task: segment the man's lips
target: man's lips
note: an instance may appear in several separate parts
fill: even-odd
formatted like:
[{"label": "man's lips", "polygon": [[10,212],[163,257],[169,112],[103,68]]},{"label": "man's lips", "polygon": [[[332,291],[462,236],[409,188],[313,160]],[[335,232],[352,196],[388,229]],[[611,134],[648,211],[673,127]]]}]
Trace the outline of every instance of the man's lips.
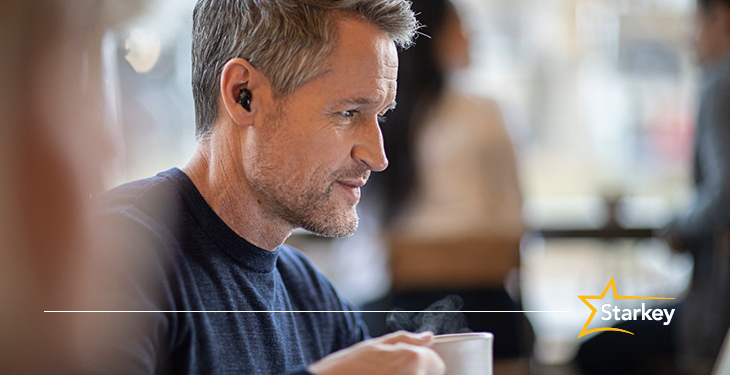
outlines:
[{"label": "man's lips", "polygon": [[361,195],[360,188],[368,181],[364,178],[354,178],[352,179],[345,179],[337,180],[337,183],[344,188],[355,202],[359,201]]},{"label": "man's lips", "polygon": [[367,181],[366,179],[362,178],[355,178],[353,179],[345,179],[337,180],[337,182],[348,187],[354,188],[358,188],[364,186]]}]

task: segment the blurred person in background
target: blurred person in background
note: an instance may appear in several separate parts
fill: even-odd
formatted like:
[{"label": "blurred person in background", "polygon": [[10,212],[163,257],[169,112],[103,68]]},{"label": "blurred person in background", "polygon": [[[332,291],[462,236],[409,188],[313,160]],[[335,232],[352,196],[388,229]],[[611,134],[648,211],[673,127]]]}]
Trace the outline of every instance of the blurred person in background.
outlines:
[{"label": "blurred person in background", "polygon": [[696,53],[703,70],[700,98],[700,106],[695,136],[694,167],[695,194],[692,203],[671,222],[667,229],[668,242],[674,250],[691,252],[694,258],[694,270],[690,292],[685,301],[680,342],[682,349],[680,360],[691,365],[696,363],[703,367],[712,363],[722,345],[723,335],[730,326],[730,245],[727,238],[730,227],[730,0],[698,0],[697,19]]},{"label": "blurred person in background", "polygon": [[[505,276],[519,265],[519,240],[523,232],[521,217],[521,196],[514,150],[496,101],[463,92],[450,82],[451,76],[470,64],[469,39],[455,5],[447,0],[414,0],[413,8],[424,28],[414,47],[400,53],[401,68],[399,72],[398,106],[383,125],[385,146],[390,162],[389,169],[373,177],[373,194],[383,200],[383,226],[390,243],[394,293],[382,301],[367,305],[365,309],[380,310],[394,306],[406,310],[421,310],[450,294],[461,296],[464,310],[520,310],[519,303],[511,298],[504,287]],[[529,330],[523,314],[475,314],[467,314],[468,330],[489,331],[495,334],[495,358],[525,356],[530,350],[528,340],[522,340]],[[368,314],[368,322],[378,329],[383,329],[383,315]],[[453,327],[443,330],[446,326],[434,328],[440,333],[467,327]]]},{"label": "blurred person in background", "polygon": [[8,0],[0,2],[0,170],[0,346],[0,374],[80,374],[91,357],[103,363],[106,357],[97,344],[119,342],[128,326],[136,323],[134,318],[100,314],[43,313],[47,310],[82,310],[103,297],[123,275],[115,271],[126,270],[126,255],[107,252],[97,247],[95,240],[103,236],[91,219],[91,195],[104,190],[103,177],[114,147],[107,133],[108,119],[104,104],[106,87],[115,77],[105,76],[102,61],[102,48],[105,32],[143,9],[142,1],[58,0]]},{"label": "blurred person in background", "polygon": [[[371,171],[381,171],[387,166],[378,119],[394,105],[398,64],[396,46],[408,47],[418,24],[406,0],[291,0],[237,1],[199,0],[193,14],[193,84],[198,142],[193,158],[183,169],[174,168],[147,179],[124,184],[100,196],[98,220],[113,231],[104,241],[103,247],[139,256],[137,266],[148,278],[127,280],[138,292],[99,302],[107,310],[146,310],[142,324],[116,350],[119,365],[104,372],[127,374],[173,373],[178,374],[247,373],[266,374],[443,374],[443,363],[430,346],[432,334],[399,333],[371,340],[357,312],[301,252],[282,244],[299,226],[322,236],[349,236],[357,229],[358,220],[355,208]],[[128,236],[128,230],[139,231],[137,236]]]},{"label": "blurred person in background", "polygon": [[694,171],[695,192],[693,202],[662,231],[673,251],[690,251],[694,259],[694,268],[689,292],[677,309],[676,323],[666,326],[637,321],[618,325],[636,335],[628,339],[607,333],[600,334],[583,344],[576,358],[585,373],[594,374],[672,373],[709,374],[730,325],[730,226],[730,0],[697,0],[695,50],[703,72],[700,97],[700,105],[695,134]]}]

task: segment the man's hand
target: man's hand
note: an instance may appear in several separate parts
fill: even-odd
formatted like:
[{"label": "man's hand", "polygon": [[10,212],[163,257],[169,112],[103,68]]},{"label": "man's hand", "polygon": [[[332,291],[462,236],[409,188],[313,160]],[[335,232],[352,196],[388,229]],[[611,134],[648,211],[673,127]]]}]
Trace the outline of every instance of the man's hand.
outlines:
[{"label": "man's hand", "polygon": [[311,365],[308,370],[316,375],[359,375],[440,375],[444,374],[445,366],[439,355],[430,348],[433,337],[433,332],[425,332],[417,335],[403,330],[377,338],[367,340],[332,354]]}]

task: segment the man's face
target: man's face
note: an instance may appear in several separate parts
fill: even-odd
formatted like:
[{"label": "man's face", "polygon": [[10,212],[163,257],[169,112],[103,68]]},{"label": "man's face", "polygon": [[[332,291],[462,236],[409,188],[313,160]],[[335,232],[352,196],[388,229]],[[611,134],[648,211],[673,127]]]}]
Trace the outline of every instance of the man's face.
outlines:
[{"label": "man's face", "polygon": [[352,235],[357,228],[358,220],[355,208],[360,196],[360,188],[367,180],[371,171],[381,171],[387,167],[378,117],[392,107],[395,98],[398,60],[395,45],[387,35],[372,25],[353,18],[343,18],[338,21],[338,39],[327,64],[328,72],[306,83],[272,108],[263,125],[247,142],[245,148],[244,165],[249,182],[256,191],[265,210],[275,219],[280,218],[295,227],[301,227],[320,235],[341,237]]}]

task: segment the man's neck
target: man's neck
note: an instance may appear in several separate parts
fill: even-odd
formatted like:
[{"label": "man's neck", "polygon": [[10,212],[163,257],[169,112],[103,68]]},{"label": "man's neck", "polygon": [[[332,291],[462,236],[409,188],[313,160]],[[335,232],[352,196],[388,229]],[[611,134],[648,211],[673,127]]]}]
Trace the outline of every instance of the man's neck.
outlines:
[{"label": "man's neck", "polygon": [[[225,129],[216,129],[210,138],[199,142],[192,158],[183,170],[192,181],[203,197],[218,216],[233,230],[240,236],[254,245],[267,250],[273,251],[287,239],[293,228],[283,220],[267,215],[258,195],[251,187],[243,170],[240,138],[235,130],[231,132],[219,131]],[[226,124],[216,124],[217,128]]]}]

